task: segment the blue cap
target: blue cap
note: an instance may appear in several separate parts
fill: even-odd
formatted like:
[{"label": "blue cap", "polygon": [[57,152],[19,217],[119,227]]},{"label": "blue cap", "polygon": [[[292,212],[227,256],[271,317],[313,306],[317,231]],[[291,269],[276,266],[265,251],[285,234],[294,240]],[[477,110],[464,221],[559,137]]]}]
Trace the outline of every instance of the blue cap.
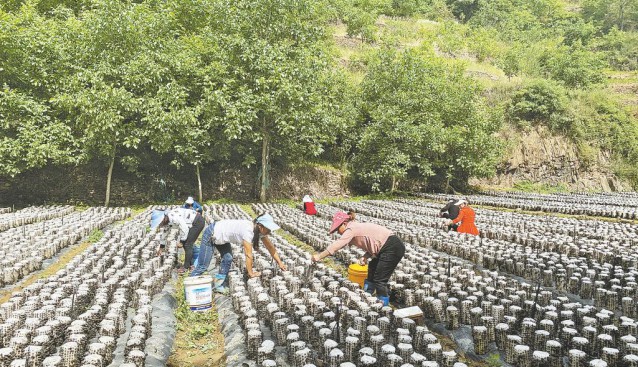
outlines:
[{"label": "blue cap", "polygon": [[280,228],[274,221],[273,217],[269,214],[264,214],[256,219],[256,223],[260,224],[267,228],[271,231],[274,231],[280,229]]},{"label": "blue cap", "polygon": [[162,210],[154,210],[151,214],[151,218],[150,225],[151,229],[153,229],[159,226],[159,224],[163,221],[164,217],[166,214],[166,212]]}]

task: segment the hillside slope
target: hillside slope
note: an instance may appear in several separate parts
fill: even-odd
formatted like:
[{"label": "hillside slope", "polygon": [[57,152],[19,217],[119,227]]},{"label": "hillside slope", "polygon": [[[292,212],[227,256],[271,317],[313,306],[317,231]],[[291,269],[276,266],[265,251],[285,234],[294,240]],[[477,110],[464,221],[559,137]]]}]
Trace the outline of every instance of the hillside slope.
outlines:
[{"label": "hillside slope", "polygon": [[[636,182],[631,180],[633,173],[627,173],[628,157],[617,151],[618,133],[613,133],[614,127],[607,128],[607,116],[622,131],[631,132],[638,123],[638,72],[634,70],[615,70],[610,67],[600,69],[599,80],[587,86],[562,84],[564,104],[556,114],[521,122],[511,111],[514,95],[531,83],[544,79],[546,75],[538,71],[538,60],[532,60],[531,55],[544,53],[564,41],[565,36],[556,36],[556,40],[540,40],[521,50],[521,43],[509,42],[502,35],[487,27],[469,26],[443,14],[437,18],[431,16],[427,19],[420,15],[409,17],[392,17],[380,15],[374,23],[372,35],[349,35],[349,25],[340,23],[333,25],[333,35],[342,64],[357,78],[361,77],[367,55],[388,45],[401,49],[430,50],[437,56],[462,65],[467,75],[482,85],[484,96],[493,110],[496,122],[501,125],[500,132],[494,136],[502,142],[502,156],[493,178],[481,179],[471,178],[470,184],[488,188],[508,188],[518,184],[540,185],[573,191],[609,191],[630,190]],[[559,4],[567,17],[579,17],[582,10],[579,1]],[[607,111],[609,105],[626,119],[618,122],[618,118]],[[513,71],[507,62],[510,53],[515,56],[516,67]],[[600,105],[592,105],[590,101],[600,101]],[[563,124],[556,127],[554,119]],[[636,32],[626,32],[631,38]],[[591,45],[592,54],[598,49]],[[610,130],[602,135],[599,130]],[[630,44],[634,51],[636,44]]]}]

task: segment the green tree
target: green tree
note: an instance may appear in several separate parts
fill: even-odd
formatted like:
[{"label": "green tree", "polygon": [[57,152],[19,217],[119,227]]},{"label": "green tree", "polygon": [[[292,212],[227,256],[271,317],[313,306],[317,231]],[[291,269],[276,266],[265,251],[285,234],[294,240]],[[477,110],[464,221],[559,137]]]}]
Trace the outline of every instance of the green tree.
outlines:
[{"label": "green tree", "polygon": [[215,105],[220,112],[225,137],[244,155],[243,166],[259,164],[260,200],[266,200],[270,169],[273,157],[287,157],[291,160],[301,162],[305,158],[319,156],[324,150],[323,145],[334,140],[335,127],[344,121],[334,114],[341,102],[334,97],[333,85],[338,82],[339,75],[330,71],[334,66],[327,50],[326,19],[322,15],[323,2],[306,0],[243,0],[236,3],[234,7],[227,8],[223,17],[227,25],[218,31],[223,32],[220,45],[224,51],[224,64],[228,66],[229,73],[218,91],[219,95]]},{"label": "green tree", "polygon": [[521,67],[519,57],[520,59],[520,54],[518,50],[514,48],[507,51],[501,62],[501,68],[510,81],[511,77],[517,75],[521,71]]},{"label": "green tree", "polygon": [[638,29],[638,3],[633,0],[584,0],[582,4],[583,8],[582,12],[585,19],[594,21],[601,25],[606,30],[610,30],[615,26],[621,31],[625,30]]},{"label": "green tree", "polygon": [[592,45],[594,49],[603,53],[609,64],[613,69],[627,71],[638,70],[638,32],[628,32],[620,31],[615,27],[602,37],[595,40]]},{"label": "green tree", "polygon": [[44,166],[50,163],[73,163],[74,143],[71,132],[62,116],[56,114],[50,103],[50,98],[55,95],[60,76],[65,72],[60,65],[60,48],[57,40],[60,36],[60,29],[55,21],[41,17],[33,4],[26,4],[11,14],[0,10],[0,98],[0,175],[15,176],[27,170]]},{"label": "green tree", "polygon": [[223,51],[219,45],[219,34],[216,28],[216,10],[221,4],[212,0],[197,4],[193,1],[180,1],[168,1],[161,12],[173,15],[170,27],[175,35],[165,41],[162,53],[153,61],[161,66],[157,67],[165,71],[163,75],[164,84],[146,94],[146,106],[143,118],[145,136],[153,150],[161,154],[166,154],[172,157],[172,165],[179,169],[194,167],[197,182],[199,202],[203,201],[201,170],[203,166],[212,163],[225,163],[231,155],[229,141],[225,137],[221,123],[223,116],[217,105],[224,96],[220,93],[227,70],[222,58]]},{"label": "green tree", "polygon": [[480,7],[480,0],[447,0],[447,4],[450,9],[455,16],[461,20],[468,21]]},{"label": "green tree", "polygon": [[550,48],[545,51],[540,58],[540,64],[546,75],[555,80],[564,82],[566,86],[575,87],[585,87],[602,82],[604,79],[603,71],[604,61],[601,54],[587,50],[578,42],[570,47],[562,45],[554,49]]},{"label": "green tree", "polygon": [[49,108],[28,96],[5,87],[0,93],[0,175],[7,175],[14,176],[32,168],[42,167],[49,163],[69,163],[73,160],[72,155],[74,151],[71,132],[67,125],[59,120],[51,118]]},{"label": "green tree", "polygon": [[492,170],[498,146],[491,136],[499,126],[488,119],[477,84],[463,75],[463,68],[427,53],[411,50],[399,52],[388,49],[383,49],[370,60],[369,70],[362,83],[362,113],[359,127],[362,132],[352,166],[355,174],[373,190],[380,191],[395,190],[403,179],[427,182],[432,175],[445,176],[458,180],[457,189],[471,176],[489,175]]},{"label": "green tree", "polygon": [[[171,38],[172,34],[168,33],[170,22],[150,4],[127,3],[114,0],[95,0],[91,9],[82,13],[80,17],[70,17],[65,23],[68,36],[67,62],[72,65],[74,72],[61,80],[61,90],[54,100],[57,107],[66,113],[72,125],[78,145],[82,148],[82,157],[102,159],[108,161],[105,206],[109,205],[112,173],[117,157],[124,152],[134,152],[139,146],[144,135],[142,120],[146,108],[145,97],[154,92],[163,84],[166,71],[156,60],[163,41]],[[135,161],[134,157],[123,156],[123,161]]]},{"label": "green tree", "polygon": [[377,37],[376,34],[377,30],[375,24],[379,14],[374,10],[367,10],[356,7],[349,7],[343,17],[344,22],[347,27],[347,36],[354,37],[360,36],[363,41],[368,42],[376,41]]}]

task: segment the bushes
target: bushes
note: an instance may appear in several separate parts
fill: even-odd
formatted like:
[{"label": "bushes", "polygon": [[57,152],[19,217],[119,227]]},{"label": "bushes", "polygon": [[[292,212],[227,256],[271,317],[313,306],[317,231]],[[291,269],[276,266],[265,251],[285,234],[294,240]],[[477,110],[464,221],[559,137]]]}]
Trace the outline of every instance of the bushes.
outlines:
[{"label": "bushes", "polygon": [[530,123],[543,123],[555,130],[561,127],[557,124],[562,120],[561,116],[564,112],[568,102],[565,88],[556,82],[544,79],[538,79],[530,82],[514,93],[508,109],[508,115],[510,119],[523,127]]},{"label": "bushes", "polygon": [[500,127],[490,119],[478,86],[472,79],[465,76],[464,71],[459,65],[427,53],[412,50],[400,51],[382,49],[370,59],[368,73],[362,82],[362,106],[357,131],[361,131],[353,160],[353,170],[356,177],[375,192],[397,189],[401,180],[427,182],[435,175],[439,176],[437,182],[444,182],[451,178],[458,189],[469,176],[484,176],[493,172],[499,148],[498,142],[491,136]]},{"label": "bushes", "polygon": [[575,96],[574,108],[570,109],[569,113],[573,122],[574,130],[573,137],[591,142],[610,152],[617,158],[625,159],[630,162],[635,162],[638,157],[638,121],[632,118],[628,111],[617,102],[610,98],[604,90],[585,93],[580,93]]},{"label": "bushes", "polygon": [[633,71],[638,70],[638,33],[623,32],[614,27],[611,31],[602,37],[597,39],[593,43],[595,49],[601,51],[605,57],[610,67],[616,70],[627,71]]},{"label": "bushes", "polygon": [[545,74],[553,79],[561,81],[570,87],[587,87],[593,84],[599,83],[604,80],[603,69],[604,64],[602,56],[597,53],[587,50],[578,42],[574,46],[570,47],[564,45],[559,46],[555,49],[547,49],[540,59],[541,68],[544,70]]}]

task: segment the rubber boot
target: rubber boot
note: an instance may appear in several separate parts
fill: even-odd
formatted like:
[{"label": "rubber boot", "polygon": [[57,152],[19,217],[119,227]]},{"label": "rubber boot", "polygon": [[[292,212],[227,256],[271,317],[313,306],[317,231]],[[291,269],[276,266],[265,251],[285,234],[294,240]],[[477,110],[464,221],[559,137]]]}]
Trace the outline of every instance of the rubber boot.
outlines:
[{"label": "rubber boot", "polygon": [[213,289],[216,293],[227,294],[228,292],[228,288],[224,286],[225,281],[226,279],[226,275],[218,274],[216,274],[215,277],[213,285]]},{"label": "rubber boot", "polygon": [[383,306],[387,306],[389,305],[389,301],[390,297],[388,296],[378,296],[377,299],[383,303]]},{"label": "rubber boot", "polygon": [[368,293],[371,294],[375,293],[374,292],[374,289],[368,281],[367,279],[365,280],[364,281],[363,290]]}]

